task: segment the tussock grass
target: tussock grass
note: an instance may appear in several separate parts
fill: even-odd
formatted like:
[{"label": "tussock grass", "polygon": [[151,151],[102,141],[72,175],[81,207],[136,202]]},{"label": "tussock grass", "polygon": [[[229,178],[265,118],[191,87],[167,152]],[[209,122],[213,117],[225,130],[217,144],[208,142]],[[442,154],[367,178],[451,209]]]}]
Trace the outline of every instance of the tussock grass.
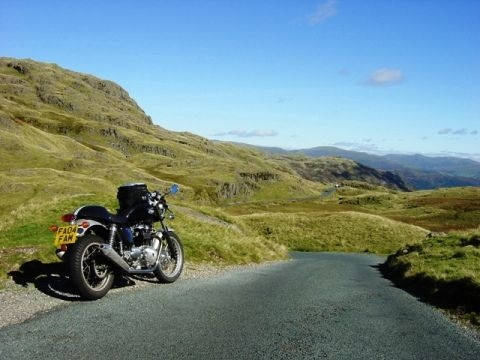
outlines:
[{"label": "tussock grass", "polygon": [[287,247],[253,233],[247,234],[241,234],[228,227],[201,222],[197,219],[187,217],[183,214],[178,215],[179,227],[175,229],[183,241],[185,250],[186,258],[191,261],[198,262],[211,262],[219,265],[226,264],[245,264],[251,262],[258,262],[272,260],[285,259],[287,256]]},{"label": "tussock grass", "polygon": [[446,309],[467,321],[480,328],[480,228],[471,232],[453,233],[448,235],[430,237],[415,245],[402,248],[388,258],[383,267],[383,272],[398,285],[419,296],[424,300]]},{"label": "tussock grass", "polygon": [[242,219],[260,235],[286,246],[291,250],[306,251],[335,251],[368,252],[383,254],[389,254],[405,244],[420,242],[428,232],[424,229],[414,226],[390,220],[375,215],[353,212],[339,212],[335,213],[321,212],[314,213],[270,214],[258,214],[242,217]]},{"label": "tussock grass", "polygon": [[419,226],[437,232],[444,232],[474,229],[480,224],[480,188],[470,187],[462,188],[450,188],[424,191],[404,192],[384,192],[365,189],[361,194],[357,191],[353,192],[349,188],[345,193],[342,188],[338,194],[338,204],[346,209],[376,214],[395,220]]}]

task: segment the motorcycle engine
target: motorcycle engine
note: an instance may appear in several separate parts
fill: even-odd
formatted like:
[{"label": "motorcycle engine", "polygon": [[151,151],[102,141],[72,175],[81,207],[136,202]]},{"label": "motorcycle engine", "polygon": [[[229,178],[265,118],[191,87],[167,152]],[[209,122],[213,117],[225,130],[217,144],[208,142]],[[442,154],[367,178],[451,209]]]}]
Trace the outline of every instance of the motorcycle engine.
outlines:
[{"label": "motorcycle engine", "polygon": [[124,257],[127,262],[133,267],[138,269],[146,267],[151,267],[154,265],[157,258],[157,251],[153,247],[144,245],[140,247],[133,247],[128,251],[124,251]]},{"label": "motorcycle engine", "polygon": [[138,224],[133,229],[133,245],[130,249],[123,251],[123,258],[133,267],[137,269],[147,268],[151,267],[155,264],[160,246],[160,241],[156,236],[152,236],[152,226],[145,224]]},{"label": "motorcycle engine", "polygon": [[150,243],[151,239],[151,235],[152,231],[151,227],[147,225],[142,224],[134,227],[133,235],[133,239],[135,246],[140,246],[145,245]]},{"label": "motorcycle engine", "polygon": [[133,267],[137,269],[152,267],[156,261],[160,243],[158,239],[154,238],[152,240],[152,229],[149,225],[137,225],[133,230],[133,241],[134,245],[128,250],[124,251],[123,256],[126,261]]}]

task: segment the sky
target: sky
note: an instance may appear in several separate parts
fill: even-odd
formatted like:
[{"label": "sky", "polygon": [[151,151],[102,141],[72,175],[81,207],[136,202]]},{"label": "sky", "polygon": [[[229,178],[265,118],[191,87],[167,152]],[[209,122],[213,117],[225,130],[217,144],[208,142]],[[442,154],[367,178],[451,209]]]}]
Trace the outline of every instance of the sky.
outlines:
[{"label": "sky", "polygon": [[421,153],[431,155],[452,155],[480,159],[480,0],[266,0],[100,1],[23,1],[1,0],[0,5],[0,56],[25,58],[54,63],[63,67],[114,81],[124,87],[156,124],[171,130],[192,132],[209,138],[293,149],[330,145],[373,153]]}]

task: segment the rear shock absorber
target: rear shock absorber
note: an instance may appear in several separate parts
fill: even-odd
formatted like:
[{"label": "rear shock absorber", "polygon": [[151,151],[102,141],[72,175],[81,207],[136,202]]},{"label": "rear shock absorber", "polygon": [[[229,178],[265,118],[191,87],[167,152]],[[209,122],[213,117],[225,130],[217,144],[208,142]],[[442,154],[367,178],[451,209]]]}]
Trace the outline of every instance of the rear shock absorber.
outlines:
[{"label": "rear shock absorber", "polygon": [[113,247],[116,233],[117,229],[117,225],[116,224],[112,224],[110,227],[109,240],[109,244],[112,248]]}]

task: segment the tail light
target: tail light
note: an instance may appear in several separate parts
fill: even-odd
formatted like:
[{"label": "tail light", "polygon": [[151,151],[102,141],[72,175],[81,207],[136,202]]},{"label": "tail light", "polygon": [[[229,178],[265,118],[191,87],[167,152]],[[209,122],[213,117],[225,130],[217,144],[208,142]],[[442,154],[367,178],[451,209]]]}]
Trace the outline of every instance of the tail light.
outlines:
[{"label": "tail light", "polygon": [[69,223],[75,220],[75,215],[71,213],[67,214],[62,215],[61,219],[64,223],[65,222]]}]

